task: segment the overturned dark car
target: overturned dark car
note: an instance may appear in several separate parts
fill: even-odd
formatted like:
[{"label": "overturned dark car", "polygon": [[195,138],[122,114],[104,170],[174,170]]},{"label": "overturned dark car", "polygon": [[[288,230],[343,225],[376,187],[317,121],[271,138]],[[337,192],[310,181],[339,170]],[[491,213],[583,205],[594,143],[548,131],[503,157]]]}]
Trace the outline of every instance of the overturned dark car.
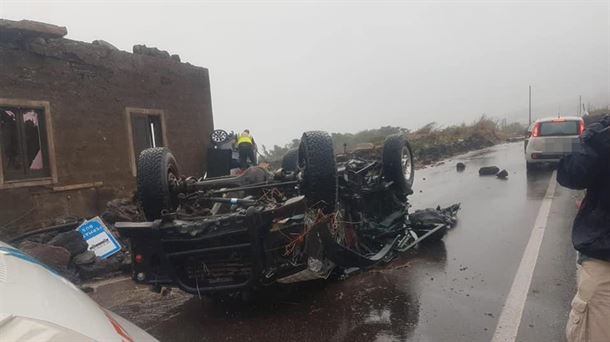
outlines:
[{"label": "overturned dark car", "polygon": [[233,293],[245,293],[258,287],[279,283],[289,283],[339,276],[347,270],[362,269],[390,260],[399,253],[417,245],[424,240],[438,240],[444,236],[448,228],[454,225],[458,205],[443,209],[431,209],[410,213],[407,198],[412,192],[414,165],[410,146],[403,135],[389,135],[382,146],[335,155],[331,138],[325,131],[304,132],[298,149],[286,154],[282,167],[273,173],[259,167],[251,167],[241,175],[203,179],[180,176],[176,162],[168,148],[155,148],[142,151],[138,161],[137,185],[139,200],[148,222],[119,222],[115,225],[121,236],[128,239],[132,256],[133,278],[138,283],[149,284],[159,291],[163,287],[176,287],[199,296]]}]

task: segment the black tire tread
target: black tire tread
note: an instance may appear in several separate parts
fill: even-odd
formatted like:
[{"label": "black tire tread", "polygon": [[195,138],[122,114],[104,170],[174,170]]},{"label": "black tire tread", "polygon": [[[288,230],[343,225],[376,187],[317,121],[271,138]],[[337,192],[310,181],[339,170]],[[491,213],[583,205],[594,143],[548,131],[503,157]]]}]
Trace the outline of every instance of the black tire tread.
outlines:
[{"label": "black tire tread", "polygon": [[334,212],[337,194],[337,170],[332,139],[328,133],[321,131],[310,131],[303,134],[297,155],[299,160],[299,166],[303,171],[303,178],[302,189],[307,201],[310,206],[319,207],[326,213]]},{"label": "black tire tread", "polygon": [[137,192],[139,200],[145,215],[148,220],[160,219],[162,210],[169,209],[174,209],[174,207],[168,184],[167,177],[168,167],[174,167],[177,175],[177,166],[174,158],[170,150],[164,147],[146,149],[141,152],[138,159],[137,176]]},{"label": "black tire tread", "polygon": [[[404,176],[402,166],[402,151],[405,146],[408,148],[412,159],[413,155],[410,145],[403,134],[394,134],[387,137],[384,142],[383,153],[382,159],[383,163],[384,176],[385,180],[394,182],[393,187],[396,190],[402,195],[408,195],[412,194],[413,178],[413,174],[409,182]],[[414,170],[412,167],[412,173]]]}]

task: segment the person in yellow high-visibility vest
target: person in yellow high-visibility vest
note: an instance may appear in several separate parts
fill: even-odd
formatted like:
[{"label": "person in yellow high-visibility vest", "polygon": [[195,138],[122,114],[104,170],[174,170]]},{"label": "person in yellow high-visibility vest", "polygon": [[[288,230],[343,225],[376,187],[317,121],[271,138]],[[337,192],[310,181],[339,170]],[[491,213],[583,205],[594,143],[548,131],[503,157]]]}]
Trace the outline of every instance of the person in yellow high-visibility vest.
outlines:
[{"label": "person in yellow high-visibility vest", "polygon": [[255,151],[256,149],[256,144],[253,137],[248,129],[246,129],[238,136],[236,142],[239,154],[240,167],[243,171],[248,168],[248,159],[254,166],[257,163]]}]

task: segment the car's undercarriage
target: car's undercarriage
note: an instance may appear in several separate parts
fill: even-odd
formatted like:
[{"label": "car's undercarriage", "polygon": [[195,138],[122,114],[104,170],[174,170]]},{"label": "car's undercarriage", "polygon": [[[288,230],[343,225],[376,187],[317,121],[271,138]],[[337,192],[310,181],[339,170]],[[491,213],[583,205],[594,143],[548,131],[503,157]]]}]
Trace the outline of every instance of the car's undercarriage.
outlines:
[{"label": "car's undercarriage", "polygon": [[138,196],[148,222],[115,224],[121,235],[129,239],[132,256],[133,277],[137,282],[149,284],[158,289],[165,286],[176,287],[193,294],[234,293],[276,283],[290,283],[339,275],[348,269],[369,267],[392,259],[395,255],[417,245],[423,240],[440,240],[454,223],[459,204],[448,208],[410,213],[407,198],[412,192],[414,168],[410,146],[402,135],[389,136],[382,147],[335,155],[331,138],[325,132],[308,132],[303,134],[299,149],[288,154],[283,161],[283,167],[272,173],[260,167],[251,167],[239,176],[199,179],[180,176],[175,160],[167,148],[148,149],[141,153],[138,163]]}]

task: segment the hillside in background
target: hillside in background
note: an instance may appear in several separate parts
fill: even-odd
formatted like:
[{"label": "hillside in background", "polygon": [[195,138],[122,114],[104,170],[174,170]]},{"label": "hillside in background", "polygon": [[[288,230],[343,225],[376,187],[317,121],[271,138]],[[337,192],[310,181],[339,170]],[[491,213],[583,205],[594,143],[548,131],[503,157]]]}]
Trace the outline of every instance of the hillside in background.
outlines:
[{"label": "hillside in background", "polygon": [[[433,162],[453,155],[491,146],[495,144],[519,137],[524,135],[526,128],[523,124],[500,122],[483,116],[471,125],[463,124],[454,126],[440,127],[434,122],[428,124],[418,130],[412,131],[406,128],[391,126],[386,126],[375,129],[366,130],[356,133],[332,133],[335,151],[340,152],[353,149],[359,144],[371,143],[380,146],[388,135],[400,133],[406,135],[412,147],[417,162],[421,165],[429,164]],[[299,139],[293,139],[291,143],[281,146],[276,145],[271,149],[267,149],[264,145],[261,152],[266,160],[273,163],[281,160],[288,150],[298,147]]]}]

